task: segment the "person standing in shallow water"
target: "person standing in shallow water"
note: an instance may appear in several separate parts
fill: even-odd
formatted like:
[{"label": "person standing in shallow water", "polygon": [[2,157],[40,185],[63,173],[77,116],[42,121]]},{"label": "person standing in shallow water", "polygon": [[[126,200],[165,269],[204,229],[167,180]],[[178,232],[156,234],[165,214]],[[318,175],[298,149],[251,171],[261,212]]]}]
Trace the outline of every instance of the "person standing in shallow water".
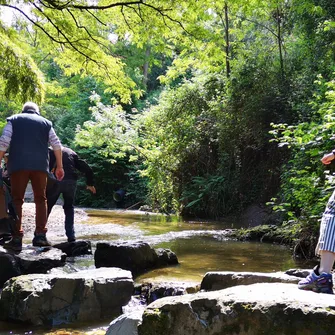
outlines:
[{"label": "person standing in shallow water", "polygon": [[22,222],[22,207],[24,200],[24,195],[28,182],[31,181],[33,191],[36,210],[35,221],[36,224],[33,241],[32,242],[34,246],[51,246],[50,242],[46,239],[47,207],[46,196],[47,174],[49,170],[49,164],[48,147],[49,143],[53,147],[56,157],[56,165],[55,174],[57,179],[61,180],[64,175],[62,163],[61,144],[52,126],[51,122],[40,115],[39,107],[34,102],[26,102],[23,107],[22,113],[11,116],[7,119],[7,123],[0,138],[0,161],[2,160],[8,147],[9,147],[8,172],[10,176],[12,198],[18,217],[16,221],[11,240],[4,244],[4,248],[20,251],[22,250],[22,239],[23,235]]},{"label": "person standing in shallow water", "polygon": [[[331,271],[333,267],[335,259],[335,190],[329,199],[322,217],[320,228],[319,240],[315,251],[317,256],[320,256],[320,264],[315,267],[309,275],[298,283],[298,288],[304,290],[310,290],[319,293],[324,293],[333,294],[333,283]],[[321,160],[322,164],[329,165],[335,158],[335,149],[331,153],[325,154]]]},{"label": "person standing in shallow water", "polygon": [[[49,216],[60,195],[62,194],[64,202],[63,207],[65,218],[65,232],[69,243],[76,241],[74,226],[74,202],[77,185],[78,174],[77,171],[85,174],[87,189],[94,194],[97,192],[94,186],[93,176],[93,172],[91,168],[84,160],[80,159],[76,152],[69,148],[62,146],[62,158],[64,169],[64,177],[62,181],[54,183],[47,187],[47,194],[48,216]],[[50,170],[52,170],[56,161],[55,152],[49,148],[50,160]]]}]

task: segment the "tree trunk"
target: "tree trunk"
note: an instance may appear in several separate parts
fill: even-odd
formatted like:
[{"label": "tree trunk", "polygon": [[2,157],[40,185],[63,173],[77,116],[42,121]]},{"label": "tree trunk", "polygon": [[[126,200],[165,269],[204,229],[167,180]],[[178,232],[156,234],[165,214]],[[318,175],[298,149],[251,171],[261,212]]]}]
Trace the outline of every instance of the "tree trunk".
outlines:
[{"label": "tree trunk", "polygon": [[230,68],[230,50],[229,31],[229,23],[228,10],[228,6],[226,2],[224,7],[225,19],[225,39],[226,45],[225,49],[226,53],[226,73],[228,79],[230,76],[231,69]]},{"label": "tree trunk", "polygon": [[143,66],[143,80],[142,82],[146,89],[147,86],[148,79],[149,67],[149,60],[151,49],[150,51],[150,46],[147,46],[145,53],[145,62]]},{"label": "tree trunk", "polygon": [[282,48],[283,42],[282,38],[281,25],[282,21],[280,11],[278,6],[276,12],[277,32],[277,40],[279,51],[280,63],[281,75],[283,79],[284,77],[284,68],[283,53]]}]

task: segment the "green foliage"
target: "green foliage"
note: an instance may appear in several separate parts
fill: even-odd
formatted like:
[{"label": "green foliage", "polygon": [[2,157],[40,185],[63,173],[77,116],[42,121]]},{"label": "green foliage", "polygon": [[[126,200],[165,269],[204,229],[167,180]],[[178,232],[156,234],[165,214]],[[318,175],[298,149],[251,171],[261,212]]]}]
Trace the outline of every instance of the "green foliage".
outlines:
[{"label": "green foliage", "polygon": [[147,192],[145,179],[141,178],[138,171],[141,169],[141,164],[136,155],[135,147],[134,132],[126,116],[125,112],[120,105],[111,106],[102,104],[100,95],[94,94],[90,97],[93,105],[90,109],[93,118],[83,123],[82,126],[78,125],[76,130],[75,143],[77,146],[77,152],[87,159],[95,173],[96,187],[98,191],[96,196],[93,198],[85,192],[80,192],[84,187],[79,188],[79,193],[76,201],[82,205],[94,205],[100,207],[114,207],[121,204],[116,204],[113,199],[113,193],[119,189],[126,189],[126,196],[122,206],[127,207],[139,202],[144,203],[146,199]]},{"label": "green foliage", "polygon": [[332,169],[325,171],[320,160],[323,154],[331,151],[333,147],[333,130],[335,126],[335,97],[334,92],[335,84],[334,80],[326,82],[321,77],[316,81],[317,89],[316,94],[310,104],[311,107],[314,111],[310,122],[303,122],[291,127],[286,124],[273,124],[272,134],[281,147],[288,146],[293,154],[283,170],[282,177],[282,196],[285,202],[290,204],[290,209],[298,216],[302,214],[309,216],[320,215],[325,206],[326,201],[335,185],[335,181]]},{"label": "green foliage", "polygon": [[10,40],[15,37],[15,33],[12,33],[10,37],[4,32],[0,31],[0,92],[2,92],[7,99],[12,98],[19,102],[23,103],[29,100],[33,100],[39,103],[44,100],[44,87],[43,76],[30,56],[20,47]]},{"label": "green foliage", "polygon": [[[147,111],[140,117],[142,143],[147,169],[143,172],[149,179],[149,188],[152,201],[160,207],[167,208],[173,204],[173,209],[187,215],[197,215],[218,217],[238,208],[243,203],[247,203],[259,197],[259,191],[268,180],[264,175],[269,168],[269,163],[262,166],[258,156],[266,153],[267,147],[259,136],[260,131],[265,125],[263,119],[263,113],[242,115],[246,110],[240,112],[234,105],[235,101],[234,96],[230,97],[227,93],[231,90],[231,86],[224,76],[209,76],[203,75],[188,81],[174,89],[169,90],[163,93],[158,104]],[[259,95],[250,94],[250,98],[259,99]],[[252,107],[256,109],[259,104]]]},{"label": "green foliage", "polygon": [[[47,0],[33,5],[29,13],[17,2],[3,1],[0,6],[9,5],[26,14],[31,21],[17,20],[11,30],[3,28],[0,33],[4,35],[2,50],[6,50],[6,60],[15,66],[0,68],[0,76],[14,79],[0,82],[0,90],[9,90],[16,99],[43,91],[43,81],[39,87],[36,63],[45,75],[47,93],[42,112],[52,120],[63,143],[75,148],[93,165],[97,177],[98,195],[93,197],[85,191],[81,180],[77,200],[84,205],[113,206],[112,193],[119,188],[126,188],[129,205],[142,200],[165,212],[174,211],[189,215],[218,217],[230,212],[240,210],[252,202],[268,202],[270,198],[275,210],[286,213],[290,219],[304,215],[311,217],[319,214],[333,184],[331,171],[326,175],[319,161],[321,154],[333,148],[333,124],[334,4],[331,0],[291,0],[287,1],[241,0],[220,2],[211,0],[192,1],[150,0],[135,5],[118,2],[102,2],[94,4],[84,1],[61,3]],[[20,107],[17,102],[1,98],[0,114],[4,118]],[[19,73],[24,73],[33,85],[22,87]],[[281,149],[273,142],[269,143],[271,124],[275,124],[272,134],[280,143]],[[321,74],[317,89],[312,85],[317,74]],[[30,65],[35,77],[25,71]]]},{"label": "green foliage", "polygon": [[[196,177],[192,178],[191,185],[185,190],[182,198],[181,199],[182,201],[186,200],[186,208],[190,207],[195,208],[195,214],[197,211],[204,210],[206,214],[212,212],[210,208],[206,208],[209,206],[213,206],[214,203],[217,202],[221,203],[224,199],[225,182],[225,178],[222,176],[209,176],[207,177]],[[196,199],[192,201],[189,199]]]},{"label": "green foliage", "polygon": [[[53,83],[53,88],[48,85],[49,91],[44,108],[49,119],[53,121],[58,135],[64,144],[69,145],[74,141],[77,126],[82,126],[84,122],[91,120],[92,114],[89,108],[93,105],[92,104],[89,98],[92,94],[92,91],[103,92],[104,88],[100,85],[91,77],[82,78],[75,76],[67,80],[61,79],[60,82]],[[110,96],[109,94],[104,94],[104,100],[107,101]]]},{"label": "green foliage", "polygon": [[127,186],[127,177],[125,173],[127,170],[125,163],[121,161],[116,165],[111,164],[109,159],[99,153],[96,147],[92,147],[88,148],[84,147],[74,147],[74,149],[82,159],[85,159],[92,169],[94,173],[94,179],[97,192],[94,196],[86,188],[86,180],[82,175],[78,182],[78,187],[76,195],[76,204],[83,206],[100,208],[98,207],[112,208],[116,206],[116,205],[113,199],[113,195],[114,191]]},{"label": "green foliage", "polygon": [[[156,206],[166,211],[173,210],[179,212],[182,205],[179,199],[182,195],[183,189],[180,184],[182,179],[185,184],[192,177],[193,163],[190,162],[195,159],[194,164],[199,158],[203,161],[206,157],[198,157],[199,153],[194,151],[201,151],[200,142],[204,141],[203,147],[215,145],[215,129],[210,129],[214,122],[215,116],[208,112],[208,105],[205,96],[207,92],[199,82],[206,80],[202,78],[197,82],[187,82],[176,89],[168,90],[162,93],[159,105],[153,106],[138,117],[136,126],[140,135],[141,154],[144,158],[145,170],[141,173],[148,178],[151,202]],[[185,164],[187,160],[190,165]],[[187,170],[183,170],[187,165]]]},{"label": "green foliage", "polygon": [[116,105],[112,106],[103,104],[99,95],[93,94],[90,99],[95,105],[90,108],[92,115],[92,120],[86,121],[83,125],[83,127],[79,126],[77,127],[76,143],[77,145],[100,148],[98,152],[106,157],[113,157],[110,162],[115,162],[115,158],[124,158],[126,150],[131,150],[133,141],[132,138],[134,134],[124,111],[120,105]]}]

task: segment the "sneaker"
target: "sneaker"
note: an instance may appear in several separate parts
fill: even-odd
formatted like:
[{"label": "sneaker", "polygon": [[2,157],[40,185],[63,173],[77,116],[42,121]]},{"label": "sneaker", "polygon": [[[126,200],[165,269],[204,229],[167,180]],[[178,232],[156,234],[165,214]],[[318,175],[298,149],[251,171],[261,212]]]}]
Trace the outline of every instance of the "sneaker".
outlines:
[{"label": "sneaker", "polygon": [[15,251],[19,251],[19,253],[22,249],[22,238],[20,237],[12,237],[9,241],[4,243],[3,246],[3,248]]},{"label": "sneaker", "polygon": [[324,273],[319,274],[321,275],[317,275],[315,271],[319,268],[317,267],[312,270],[312,271],[307,277],[298,282],[298,288],[304,290],[310,290],[317,293],[322,293],[333,294],[333,285],[332,274]]},{"label": "sneaker", "polygon": [[10,235],[4,235],[0,236],[0,246],[3,246],[4,244],[12,239],[12,236]]},{"label": "sneaker", "polygon": [[47,239],[45,235],[44,234],[42,235],[35,235],[35,236],[32,241],[33,246],[40,247],[46,247],[51,246],[51,244]]}]

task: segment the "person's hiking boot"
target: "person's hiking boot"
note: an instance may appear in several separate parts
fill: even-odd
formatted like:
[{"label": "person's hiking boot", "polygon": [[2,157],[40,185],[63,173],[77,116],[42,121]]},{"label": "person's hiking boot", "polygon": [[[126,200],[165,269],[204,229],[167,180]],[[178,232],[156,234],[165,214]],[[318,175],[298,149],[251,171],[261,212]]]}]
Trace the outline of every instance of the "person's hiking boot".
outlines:
[{"label": "person's hiking boot", "polygon": [[35,235],[35,236],[32,241],[33,246],[40,247],[50,247],[51,245],[51,244],[47,239],[45,234],[41,234],[39,235]]},{"label": "person's hiking boot", "polygon": [[333,294],[333,285],[332,274],[326,273],[317,274],[319,266],[316,266],[312,271],[307,277],[298,282],[298,288],[304,290],[309,290],[318,293],[322,293]]},{"label": "person's hiking boot", "polygon": [[22,238],[20,237],[12,237],[9,241],[4,243],[3,246],[3,248],[11,250],[20,252],[22,249]]},{"label": "person's hiking boot", "polygon": [[13,232],[11,220],[10,218],[5,217],[0,219],[0,233],[1,237],[3,235],[11,234]]}]

